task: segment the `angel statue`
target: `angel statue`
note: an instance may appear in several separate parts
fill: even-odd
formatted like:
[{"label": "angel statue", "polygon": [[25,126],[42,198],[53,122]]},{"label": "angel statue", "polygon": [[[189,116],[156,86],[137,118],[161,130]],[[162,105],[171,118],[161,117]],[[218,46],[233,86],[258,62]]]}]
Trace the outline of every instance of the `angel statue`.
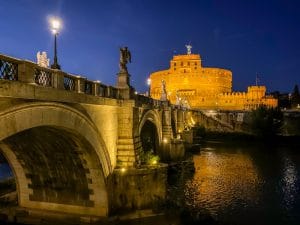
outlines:
[{"label": "angel statue", "polygon": [[120,50],[120,61],[119,65],[120,69],[120,72],[126,72],[128,73],[127,67],[126,65],[129,61],[131,64],[131,54],[129,50],[128,51],[128,47],[121,47]]}]

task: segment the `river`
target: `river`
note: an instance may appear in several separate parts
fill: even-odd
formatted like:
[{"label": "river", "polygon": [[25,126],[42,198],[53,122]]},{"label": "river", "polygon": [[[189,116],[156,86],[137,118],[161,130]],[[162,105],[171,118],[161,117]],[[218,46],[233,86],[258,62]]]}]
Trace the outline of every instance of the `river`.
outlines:
[{"label": "river", "polygon": [[[266,145],[248,144],[232,144],[217,142],[207,142],[202,144],[200,153],[193,156],[195,171],[190,178],[186,179],[182,189],[177,190],[176,196],[180,191],[184,197],[184,205],[195,212],[200,212],[207,215],[219,224],[260,225],[300,225],[300,149],[288,147],[282,147]],[[7,165],[1,164],[0,176],[10,176],[11,172]],[[177,224],[190,225],[184,218],[181,222],[171,224]],[[166,223],[159,219],[155,224],[164,224]],[[211,224],[206,222],[201,224]],[[147,224],[142,221],[141,224]]]},{"label": "river", "polygon": [[233,144],[229,144],[214,142],[208,142],[203,145],[199,154],[193,156],[195,167],[195,173],[192,179],[187,182],[185,193],[188,193],[186,199],[194,210],[204,211],[210,215],[214,220],[218,221],[222,224],[238,224],[242,225],[265,224],[279,225],[286,224],[292,225],[300,224],[300,149],[288,147],[282,147],[266,145]]}]

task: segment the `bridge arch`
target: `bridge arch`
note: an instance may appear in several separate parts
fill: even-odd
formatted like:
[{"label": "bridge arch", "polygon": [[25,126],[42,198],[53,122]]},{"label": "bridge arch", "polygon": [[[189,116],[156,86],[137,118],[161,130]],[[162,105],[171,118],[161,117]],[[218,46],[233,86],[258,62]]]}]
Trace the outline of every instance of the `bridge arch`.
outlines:
[{"label": "bridge arch", "polygon": [[[158,154],[159,148],[161,144],[162,140],[162,125],[160,117],[159,112],[158,112],[154,110],[148,110],[143,116],[139,124],[138,131],[138,136],[140,136],[141,143],[144,149],[146,144],[147,145],[145,138],[150,138],[150,141],[155,145],[153,150],[155,154]],[[147,134],[147,137],[143,136]]]},{"label": "bridge arch", "polygon": [[[104,143],[97,129],[87,116],[71,107],[56,103],[30,103],[25,105],[18,105],[1,112],[0,117],[0,150],[4,155],[13,169],[16,179],[19,204],[22,207],[52,210],[56,211],[83,214],[88,214],[98,216],[105,216],[108,212],[108,203],[106,187],[106,178],[112,171],[109,155]],[[28,140],[34,140],[29,147]],[[48,165],[54,163],[53,158],[57,165]],[[73,188],[72,190],[68,192],[68,188]],[[52,158],[52,161],[46,158]]]}]

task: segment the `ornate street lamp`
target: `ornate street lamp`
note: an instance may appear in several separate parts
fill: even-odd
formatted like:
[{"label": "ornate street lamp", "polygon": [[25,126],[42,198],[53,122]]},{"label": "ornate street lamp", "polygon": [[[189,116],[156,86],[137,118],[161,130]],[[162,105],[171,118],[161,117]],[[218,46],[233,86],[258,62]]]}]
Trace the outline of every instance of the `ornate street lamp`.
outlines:
[{"label": "ornate street lamp", "polygon": [[53,20],[52,18],[50,22],[51,24],[51,28],[52,32],[54,35],[54,61],[52,65],[51,66],[52,69],[56,69],[60,70],[61,68],[59,64],[58,65],[57,54],[57,36],[61,27],[61,23],[59,19],[55,18],[53,18]]}]

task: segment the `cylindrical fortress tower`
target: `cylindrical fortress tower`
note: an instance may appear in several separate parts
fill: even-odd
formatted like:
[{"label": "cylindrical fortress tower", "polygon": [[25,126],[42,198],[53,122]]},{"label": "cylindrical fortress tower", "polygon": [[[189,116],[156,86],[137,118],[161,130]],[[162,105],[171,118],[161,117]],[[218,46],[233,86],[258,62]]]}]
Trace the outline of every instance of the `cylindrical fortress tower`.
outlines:
[{"label": "cylindrical fortress tower", "polygon": [[205,105],[211,105],[214,100],[216,95],[226,92],[232,92],[232,74],[230,70],[215,68],[210,68],[202,67],[201,62],[200,54],[188,54],[184,55],[176,55],[170,62],[170,68],[167,70],[159,71],[155,72],[150,75],[151,83],[151,87],[150,92],[152,97],[159,100],[161,96],[161,83],[163,79],[166,83],[166,88],[169,100],[174,104],[178,98],[186,99],[191,107],[195,107],[206,108]]}]

